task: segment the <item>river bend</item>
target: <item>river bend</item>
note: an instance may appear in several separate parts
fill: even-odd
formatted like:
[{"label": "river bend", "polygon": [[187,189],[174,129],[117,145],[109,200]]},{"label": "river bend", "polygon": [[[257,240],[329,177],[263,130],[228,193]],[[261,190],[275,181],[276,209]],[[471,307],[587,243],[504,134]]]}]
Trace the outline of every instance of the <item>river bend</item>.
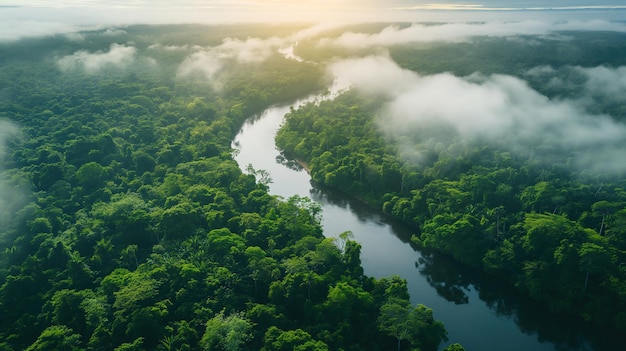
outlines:
[{"label": "river bend", "polygon": [[[548,313],[541,307],[507,287],[494,282],[483,274],[467,268],[440,254],[417,251],[410,243],[410,229],[363,204],[341,193],[312,185],[308,173],[285,165],[274,144],[275,135],[291,105],[271,107],[247,122],[233,141],[233,148],[238,149],[235,159],[244,171],[249,164],[255,169],[268,171],[271,177],[270,193],[287,198],[294,195],[307,196],[321,204],[323,213],[322,224],[326,236],[336,236],[347,230],[352,231],[355,239],[362,245],[362,263],[366,275],[378,278],[398,275],[407,280],[411,299],[414,304],[421,303],[433,309],[435,317],[443,322],[448,332],[449,343],[459,342],[469,351],[509,351],[618,350],[620,343],[617,335],[608,335],[598,328],[573,322],[569,318]],[[295,102],[293,107],[322,97],[318,96]]]}]

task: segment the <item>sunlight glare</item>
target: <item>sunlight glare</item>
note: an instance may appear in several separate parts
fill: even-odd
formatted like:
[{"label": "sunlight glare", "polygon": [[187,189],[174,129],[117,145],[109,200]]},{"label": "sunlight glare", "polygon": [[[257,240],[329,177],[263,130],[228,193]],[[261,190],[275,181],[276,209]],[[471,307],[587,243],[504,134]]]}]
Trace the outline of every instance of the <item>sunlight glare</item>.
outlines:
[{"label": "sunlight glare", "polygon": [[345,19],[351,15],[356,15],[364,11],[368,8],[363,5],[364,1],[350,0],[297,0],[293,1],[277,0],[255,0],[244,2],[238,2],[239,15],[246,13],[250,16],[253,21],[266,22],[282,22],[286,21],[307,22],[325,20]]}]

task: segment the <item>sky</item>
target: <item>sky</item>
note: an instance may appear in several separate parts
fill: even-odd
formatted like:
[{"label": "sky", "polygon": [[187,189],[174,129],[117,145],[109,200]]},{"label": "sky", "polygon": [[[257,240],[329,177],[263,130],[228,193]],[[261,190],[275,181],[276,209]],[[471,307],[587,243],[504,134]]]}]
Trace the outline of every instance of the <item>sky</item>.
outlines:
[{"label": "sky", "polygon": [[56,7],[102,7],[187,7],[198,8],[202,7],[215,8],[231,7],[236,8],[271,7],[289,7],[298,6],[331,8],[336,7],[365,7],[388,8],[437,8],[446,9],[455,8],[474,9],[478,8],[495,9],[522,8],[597,7],[608,7],[624,5],[622,0],[602,0],[598,1],[588,0],[480,0],[473,1],[469,0],[448,0],[444,1],[428,0],[251,0],[247,1],[235,0],[131,0],[124,1],[118,0],[28,0],[19,1],[13,0],[1,0],[0,6]]},{"label": "sky", "polygon": [[344,8],[357,9],[417,9],[464,10],[496,10],[529,9],[564,8],[570,9],[581,8],[605,8],[624,7],[624,2],[620,0],[552,0],[548,1],[542,0],[448,0],[444,1],[428,0],[290,0],[251,0],[247,1],[235,0],[132,0],[125,1],[117,0],[27,0],[23,1],[9,0],[1,0],[0,6],[33,7],[48,7],[55,8],[72,7],[139,8],[175,8],[236,9],[240,10],[263,9],[287,10],[292,8],[315,9],[323,10]]},{"label": "sky", "polygon": [[443,1],[427,0],[243,0],[71,0],[0,0],[0,20],[7,22],[45,21],[59,25],[90,24],[130,24],[139,22],[150,23],[183,23],[264,22],[282,22],[287,21],[308,22],[331,21],[417,21],[433,19],[438,20],[446,20],[461,13],[471,19],[481,16],[485,16],[487,12],[496,12],[499,18],[514,17],[516,12],[545,10],[590,11],[602,11],[601,16],[612,16],[611,11],[626,11],[626,3],[622,0],[552,0],[548,1],[528,0],[478,0],[474,1],[449,0]]}]

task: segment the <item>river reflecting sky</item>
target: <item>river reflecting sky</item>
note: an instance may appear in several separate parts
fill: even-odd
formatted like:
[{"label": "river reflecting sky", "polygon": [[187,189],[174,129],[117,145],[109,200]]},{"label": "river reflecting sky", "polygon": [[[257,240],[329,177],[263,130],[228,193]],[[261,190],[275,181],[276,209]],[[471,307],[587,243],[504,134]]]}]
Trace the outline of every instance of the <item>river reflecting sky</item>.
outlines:
[{"label": "river reflecting sky", "polygon": [[517,351],[571,351],[585,350],[604,351],[619,349],[620,343],[619,336],[607,333],[599,328],[575,321],[571,317],[549,313],[545,307],[521,295],[511,288],[479,272],[464,266],[445,256],[432,252],[419,251],[409,242],[413,229],[391,219],[370,207],[341,193],[312,185],[308,174],[280,156],[274,145],[274,137],[289,106],[271,108],[245,125],[233,143],[233,147],[239,150],[236,159],[244,171],[249,163],[255,168],[269,171],[273,181],[270,185],[270,193],[287,198],[293,195],[308,196],[323,206],[322,223],[325,235],[335,237],[347,230],[352,231],[356,240],[362,245],[361,256],[365,274],[378,278],[397,275],[407,280],[412,302],[424,304],[434,310],[435,317],[444,322],[450,338],[448,343],[459,342],[468,350],[494,351],[498,350]]}]

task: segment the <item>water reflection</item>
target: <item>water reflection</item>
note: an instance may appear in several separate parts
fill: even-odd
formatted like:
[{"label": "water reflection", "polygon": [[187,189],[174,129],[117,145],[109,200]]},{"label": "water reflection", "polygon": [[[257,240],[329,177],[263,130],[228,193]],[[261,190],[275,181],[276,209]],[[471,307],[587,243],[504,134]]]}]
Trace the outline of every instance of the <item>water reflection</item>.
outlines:
[{"label": "water reflection", "polygon": [[301,164],[294,160],[287,159],[284,155],[280,154],[276,156],[276,163],[286,167],[291,170],[298,172],[304,171],[304,169]]},{"label": "water reflection", "polygon": [[[547,307],[521,294],[511,287],[479,271],[463,265],[449,257],[431,250],[419,249],[413,245],[417,259],[413,262],[418,276],[432,287],[438,296],[455,305],[461,305],[482,303],[503,324],[508,320],[512,321],[520,332],[536,339],[542,347],[533,346],[529,348],[533,343],[510,346],[508,350],[538,349],[572,351],[584,350],[593,351],[616,350],[619,344],[616,335],[589,324],[575,320],[570,316],[547,311]],[[316,185],[312,185],[310,191],[311,198],[325,206],[333,206],[350,212],[364,225],[388,226],[390,231],[404,244],[412,244],[410,240],[412,232],[407,226],[383,214],[360,201],[340,192]],[[509,336],[496,334],[486,336],[493,344],[506,345],[508,340],[495,341],[494,339],[505,339]],[[489,334],[489,322],[475,319],[474,323],[486,325],[480,331]],[[404,272],[396,272],[410,281],[411,277]],[[489,350],[490,346],[482,345],[481,350]],[[430,307],[441,309],[435,305]]]},{"label": "water reflection", "polygon": [[323,223],[325,235],[333,236],[350,229],[362,246],[362,261],[366,274],[375,277],[383,277],[395,274],[407,279],[412,301],[416,303],[422,303],[434,309],[436,317],[444,322],[449,333],[450,342],[460,342],[468,350],[546,351],[559,350],[590,350],[603,351],[624,349],[619,335],[605,331],[600,328],[576,321],[569,317],[548,312],[544,306],[531,300],[493,278],[464,266],[441,254],[417,249],[410,241],[411,236],[416,230],[390,218],[359,201],[342,193],[311,184],[310,179],[299,164],[279,155],[273,141],[276,132],[289,106],[271,108],[243,127],[241,132],[233,142],[233,146],[241,151],[234,155],[242,168],[251,163],[254,168],[269,171],[274,182],[270,186],[271,193],[282,196],[308,195],[323,206]]},{"label": "water reflection", "polygon": [[[617,349],[618,342],[616,336],[595,326],[574,320],[571,316],[549,312],[544,305],[528,298],[503,282],[497,280],[479,271],[463,265],[446,256],[434,251],[419,249],[412,244],[410,239],[413,232],[408,226],[374,209],[360,201],[341,192],[310,183],[309,195],[313,200],[322,204],[325,214],[334,217],[325,219],[325,230],[331,229],[330,235],[341,233],[341,229],[332,230],[337,221],[343,222],[345,218],[334,218],[335,214],[331,212],[332,208],[341,209],[341,213],[348,213],[363,226],[377,227],[382,237],[391,233],[404,244],[410,245],[415,252],[414,259],[399,255],[396,260],[413,263],[412,270],[405,268],[395,269],[395,273],[407,279],[410,284],[417,285],[424,281],[436,291],[437,296],[454,305],[483,304],[495,318],[490,321],[478,318],[471,322],[481,326],[480,332],[489,334],[490,324],[506,323],[507,320],[516,325],[515,329],[537,341],[512,345],[507,350],[593,350],[600,351]],[[450,326],[450,320],[455,318],[472,317],[471,312],[466,316],[453,308],[427,303],[439,312],[438,317]],[[482,335],[491,338],[489,342],[500,346],[494,349],[500,349],[509,342],[507,332],[500,335]],[[297,162],[288,162],[285,158],[280,163],[298,171],[303,171]],[[377,246],[363,237],[357,235],[357,239],[366,245]],[[422,298],[418,293],[410,292],[420,304]],[[492,349],[484,345],[482,340],[480,350]],[[465,346],[478,346],[465,342]],[[510,342],[518,342],[515,337]],[[360,226],[352,229],[358,231]]]},{"label": "water reflection", "polygon": [[326,203],[349,211],[357,218],[360,223],[372,223],[379,226],[389,226],[390,231],[403,243],[410,244],[413,249],[418,249],[410,240],[413,233],[406,224],[401,223],[373,208],[361,201],[336,190],[332,190],[326,187],[317,184],[313,184],[310,190],[310,195],[312,199],[320,203]]},{"label": "water reflection", "polygon": [[568,315],[548,312],[546,306],[523,295],[511,287],[480,272],[464,266],[446,256],[433,252],[421,250],[421,256],[416,266],[419,272],[441,297],[455,304],[470,304],[470,294],[473,290],[478,293],[477,297],[498,317],[509,319],[515,322],[521,332],[530,335],[536,335],[539,342],[552,343],[555,350],[616,350],[623,346],[616,334],[593,325],[576,320]]},{"label": "water reflection", "polygon": [[422,275],[426,277],[426,281],[434,288],[438,295],[451,302],[458,304],[465,304],[469,303],[469,298],[467,294],[469,291],[470,282],[467,276],[458,272],[454,272],[441,265],[438,265],[435,261],[436,254],[432,253],[428,254],[421,251],[421,256],[416,265]]}]

